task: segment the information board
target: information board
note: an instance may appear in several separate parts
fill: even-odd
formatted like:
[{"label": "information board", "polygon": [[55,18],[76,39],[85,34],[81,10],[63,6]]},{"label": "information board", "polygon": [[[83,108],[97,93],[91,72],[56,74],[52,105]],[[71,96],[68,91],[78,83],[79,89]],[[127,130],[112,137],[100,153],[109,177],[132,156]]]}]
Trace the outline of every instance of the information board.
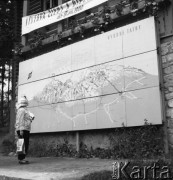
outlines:
[{"label": "information board", "polygon": [[155,26],[154,18],[150,17],[141,21],[116,29],[76,43],[20,63],[19,68],[19,84],[18,97],[25,94],[29,101],[29,110],[35,114],[35,119],[32,125],[32,133],[80,130],[110,128],[126,126],[142,126],[146,120],[150,123],[155,124],[162,124],[162,117],[159,84],[159,79],[157,49]]}]

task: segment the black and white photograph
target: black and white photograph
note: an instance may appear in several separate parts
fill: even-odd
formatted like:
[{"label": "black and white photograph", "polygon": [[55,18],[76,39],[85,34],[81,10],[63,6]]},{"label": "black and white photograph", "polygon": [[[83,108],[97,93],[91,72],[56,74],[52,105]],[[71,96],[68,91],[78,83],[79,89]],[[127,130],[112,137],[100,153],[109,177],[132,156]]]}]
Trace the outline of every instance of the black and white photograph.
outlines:
[{"label": "black and white photograph", "polygon": [[173,0],[0,0],[0,180],[135,180],[173,180],[173,175]]}]

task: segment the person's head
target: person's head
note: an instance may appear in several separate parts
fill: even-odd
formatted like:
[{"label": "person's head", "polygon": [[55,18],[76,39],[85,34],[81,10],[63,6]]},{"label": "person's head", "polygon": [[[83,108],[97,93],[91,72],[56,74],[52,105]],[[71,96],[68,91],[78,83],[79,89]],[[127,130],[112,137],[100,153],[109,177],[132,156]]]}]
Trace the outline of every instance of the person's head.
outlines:
[{"label": "person's head", "polygon": [[29,103],[28,102],[28,101],[25,95],[21,96],[21,97],[18,102],[17,107],[18,108],[23,107],[27,107]]}]

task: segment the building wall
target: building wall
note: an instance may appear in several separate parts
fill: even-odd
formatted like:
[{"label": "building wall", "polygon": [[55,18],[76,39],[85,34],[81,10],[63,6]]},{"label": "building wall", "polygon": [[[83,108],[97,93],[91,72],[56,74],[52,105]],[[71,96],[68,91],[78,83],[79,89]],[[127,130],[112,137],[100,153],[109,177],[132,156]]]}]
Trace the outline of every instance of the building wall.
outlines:
[{"label": "building wall", "polygon": [[161,73],[162,77],[163,84],[161,84],[161,89],[163,97],[162,96],[163,102],[163,106],[165,113],[165,119],[164,123],[165,127],[165,136],[167,149],[172,155],[173,143],[173,118],[172,120],[173,114],[173,109],[172,111],[173,103],[172,105],[173,99],[172,93],[173,91],[173,79],[173,75],[171,70],[173,62],[173,0],[171,0],[171,5],[167,8],[166,8],[161,12],[159,13],[158,24],[158,29],[160,44],[159,51],[160,49],[160,59],[161,63],[160,63],[162,74]]},{"label": "building wall", "polygon": [[171,39],[170,39],[166,42],[161,44],[162,65],[163,69],[163,77],[164,83],[162,88],[164,91],[165,97],[165,101],[166,119],[167,127],[168,139],[169,147],[172,152],[173,144],[173,36],[171,41]]}]

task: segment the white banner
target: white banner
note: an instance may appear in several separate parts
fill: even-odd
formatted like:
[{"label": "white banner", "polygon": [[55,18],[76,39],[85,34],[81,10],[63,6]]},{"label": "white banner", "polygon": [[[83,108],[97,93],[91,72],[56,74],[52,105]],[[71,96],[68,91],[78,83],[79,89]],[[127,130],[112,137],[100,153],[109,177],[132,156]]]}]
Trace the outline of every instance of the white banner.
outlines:
[{"label": "white banner", "polygon": [[68,2],[54,8],[35,14],[28,16],[22,18],[22,35],[26,34],[32,31],[37,29],[48,25],[59,21],[77,14],[96,6],[105,2],[109,0],[72,0]]}]

